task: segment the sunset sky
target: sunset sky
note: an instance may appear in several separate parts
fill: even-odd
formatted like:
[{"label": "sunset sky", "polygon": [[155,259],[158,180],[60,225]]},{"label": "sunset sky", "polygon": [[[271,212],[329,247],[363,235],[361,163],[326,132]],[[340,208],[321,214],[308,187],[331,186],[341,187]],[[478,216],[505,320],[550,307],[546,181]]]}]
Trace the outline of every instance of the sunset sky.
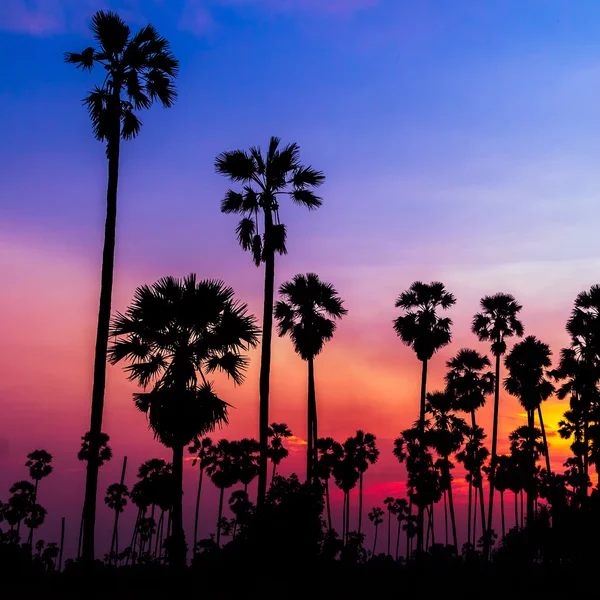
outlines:
[{"label": "sunset sky", "polygon": [[[55,455],[56,472],[41,484],[40,501],[50,510],[41,537],[56,540],[61,516],[66,516],[69,548],[76,542],[85,471],[76,458],[81,436],[89,427],[92,364],[105,205],[106,163],[103,145],[95,141],[81,98],[103,75],[83,73],[62,62],[63,51],[79,51],[90,45],[89,19],[97,8],[115,8],[135,29],[150,21],[170,40],[181,65],[178,102],[170,111],[157,107],[143,114],[140,138],[124,145],[122,154],[114,296],[114,310],[124,310],[136,287],[166,275],[222,278],[260,316],[264,275],[235,242],[235,218],[220,214],[219,203],[229,184],[214,173],[214,158],[220,151],[267,144],[271,134],[300,144],[303,162],[325,171],[324,205],[315,213],[287,204],[280,211],[289,231],[289,254],[277,262],[276,285],[296,274],[312,271],[336,286],[350,312],[316,364],[320,433],[343,440],[360,428],[376,433],[383,456],[366,475],[367,509],[404,490],[404,473],[390,453],[394,438],[417,418],[420,364],[392,331],[395,298],[415,280],[440,280],[459,299],[452,311],[454,343],[431,361],[429,391],[441,386],[445,361],[465,345],[486,352],[469,330],[481,296],[506,291],[522,302],[525,330],[550,344],[556,354],[567,341],[563,328],[576,294],[600,280],[598,170],[600,159],[600,4],[595,0],[437,0],[3,0],[0,4],[0,52],[5,58],[0,89],[0,365],[0,499],[5,500],[11,482],[26,477],[25,454],[41,447]],[[130,458],[129,484],[141,460],[170,454],[154,440],[130,398],[134,389],[117,366],[108,368],[104,429],[110,436],[115,459],[101,470],[100,490],[117,479],[123,454]],[[306,369],[286,339],[273,342],[271,420],[288,423],[297,437],[283,472],[302,469],[305,422]],[[219,380],[219,395],[234,405],[230,426],[213,436],[232,438],[258,435],[258,352],[242,388]],[[554,434],[565,405],[554,398],[544,405],[554,464],[559,468],[569,446]],[[505,395],[501,399],[500,445],[524,418],[516,400]],[[202,535],[214,530],[216,493],[209,492],[204,506]],[[196,475],[186,466],[185,518],[190,525]],[[478,417],[491,434],[491,403]],[[111,515],[101,501],[98,519],[106,524]],[[465,502],[461,474],[457,471],[458,502]]]}]

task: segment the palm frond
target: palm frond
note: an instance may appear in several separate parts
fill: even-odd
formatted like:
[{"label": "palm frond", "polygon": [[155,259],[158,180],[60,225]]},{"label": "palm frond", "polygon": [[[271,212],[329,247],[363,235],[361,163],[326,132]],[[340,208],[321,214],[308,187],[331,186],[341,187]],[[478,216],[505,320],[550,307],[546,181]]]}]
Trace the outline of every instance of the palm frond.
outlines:
[{"label": "palm frond", "polygon": [[65,52],[64,57],[64,62],[75,65],[77,69],[87,70],[91,72],[96,57],[96,53],[93,47],[88,47],[80,53]]},{"label": "palm frond", "polygon": [[139,119],[133,111],[133,107],[129,104],[122,110],[121,125],[121,136],[126,140],[134,139],[138,135],[141,128],[141,123]]},{"label": "palm frond", "polygon": [[294,203],[307,207],[310,210],[315,210],[321,206],[322,206],[322,198],[315,195],[312,191],[304,189],[296,189],[288,193],[290,196]]},{"label": "palm frond", "polygon": [[245,152],[240,150],[220,153],[215,160],[215,168],[217,173],[226,176],[233,181],[239,181],[246,182],[251,181],[256,172],[256,165],[254,159]]},{"label": "palm frond", "polygon": [[224,353],[210,356],[205,364],[207,373],[212,373],[219,371],[224,373],[233,380],[235,384],[240,385],[244,382],[245,375],[249,362],[246,357],[234,352],[226,352]]},{"label": "palm frond", "polygon": [[158,99],[167,108],[172,107],[177,97],[177,93],[172,78],[168,76],[162,71],[158,69],[152,69],[144,75],[145,85],[145,89],[151,99],[153,100]]},{"label": "palm frond", "polygon": [[296,189],[304,189],[307,187],[320,187],[325,181],[325,175],[320,171],[318,171],[309,166],[310,167],[300,167],[294,172],[291,183]]},{"label": "palm frond", "polygon": [[114,60],[118,55],[122,53],[128,43],[131,32],[127,24],[120,18],[118,14],[112,11],[101,11],[95,13],[92,19],[91,28],[95,38],[99,43],[102,49]]},{"label": "palm frond", "polygon": [[244,196],[242,194],[235,192],[229,189],[224,198],[221,202],[221,212],[225,214],[236,213],[241,213],[244,200]]},{"label": "palm frond", "polygon": [[236,233],[239,245],[245,250],[249,250],[254,247],[255,231],[255,222],[251,219],[246,217],[241,219],[236,229]]}]

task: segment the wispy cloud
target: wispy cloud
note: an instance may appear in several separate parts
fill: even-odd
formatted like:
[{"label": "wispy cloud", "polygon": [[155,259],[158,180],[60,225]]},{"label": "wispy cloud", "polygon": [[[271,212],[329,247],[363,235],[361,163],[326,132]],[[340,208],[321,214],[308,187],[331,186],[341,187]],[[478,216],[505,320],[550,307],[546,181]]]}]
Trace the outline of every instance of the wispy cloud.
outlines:
[{"label": "wispy cloud", "polygon": [[0,3],[0,29],[7,31],[32,35],[46,35],[62,31],[66,28],[65,9],[59,0],[10,0]]}]

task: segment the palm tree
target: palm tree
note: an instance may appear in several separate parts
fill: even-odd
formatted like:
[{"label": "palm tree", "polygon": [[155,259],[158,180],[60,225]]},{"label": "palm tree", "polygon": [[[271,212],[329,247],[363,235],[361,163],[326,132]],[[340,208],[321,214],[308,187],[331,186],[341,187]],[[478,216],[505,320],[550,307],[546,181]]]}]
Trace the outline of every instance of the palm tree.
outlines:
[{"label": "palm tree", "polygon": [[35,487],[28,481],[23,480],[15,483],[9,490],[12,495],[9,499],[7,512],[5,515],[13,531],[14,525],[17,525],[17,534],[19,533],[21,521],[27,516],[28,512],[35,503],[34,501]]},{"label": "palm tree", "polygon": [[[471,426],[474,431],[477,427],[475,411],[485,405],[487,396],[494,392],[494,375],[490,371],[484,370],[491,366],[489,359],[485,356],[472,349],[462,349],[451,359],[446,363],[449,370],[445,378],[448,392],[453,398],[457,409],[470,414],[471,418]],[[474,494],[479,495],[481,520],[482,520],[482,534],[486,533],[485,510],[485,504],[483,494],[483,479],[480,471],[476,471],[472,474],[472,483],[480,486]]]},{"label": "palm tree", "polygon": [[[522,307],[511,294],[497,293],[491,296],[486,296],[480,300],[480,312],[475,315],[472,324],[472,330],[479,340],[490,342],[492,353],[495,357],[495,367],[494,408],[490,473],[490,493],[489,498],[487,531],[491,532],[492,526],[494,491],[494,478],[496,470],[499,410],[500,378],[501,357],[506,351],[506,339],[514,336],[522,337],[524,330],[518,315]],[[487,556],[489,548],[485,547],[484,552]]]},{"label": "palm tree", "polygon": [[426,403],[426,413],[431,415],[430,427],[428,431],[429,442],[441,458],[442,483],[445,492],[447,491],[453,539],[455,550],[458,554],[458,546],[454,506],[452,490],[452,477],[450,471],[453,467],[450,457],[460,450],[467,428],[465,421],[452,413],[456,401],[454,396],[446,392],[436,392],[427,394]]},{"label": "palm tree", "polygon": [[289,450],[283,445],[283,440],[292,437],[292,433],[286,424],[271,423],[268,432],[268,436],[270,440],[268,450],[268,457],[271,461],[273,465],[272,476],[272,482],[275,478],[277,467],[283,459],[287,458],[289,454]]},{"label": "palm tree", "polygon": [[195,510],[194,533],[194,543],[193,548],[195,553],[198,540],[199,511],[203,478],[204,471],[212,459],[213,447],[212,441],[209,437],[200,438],[196,437],[192,445],[188,447],[188,452],[194,456],[192,467],[199,463],[199,479]]},{"label": "palm tree", "polygon": [[321,352],[326,341],[331,340],[336,328],[336,319],[341,319],[347,312],[339,295],[331,284],[322,282],[316,274],[310,272],[306,275],[297,275],[290,281],[283,284],[279,290],[282,299],[276,303],[274,312],[275,318],[278,322],[278,331],[280,338],[289,334],[296,352],[308,365],[308,392],[307,481],[317,479],[314,472],[318,458],[316,444],[318,438],[317,425],[317,412],[314,367],[314,359]]},{"label": "palm tree", "polygon": [[363,476],[369,466],[377,462],[380,452],[377,448],[376,443],[376,436],[370,433],[366,433],[359,429],[354,437],[355,459],[356,467],[359,473],[359,505],[358,528],[358,535],[362,531],[363,495]]},{"label": "palm tree", "polygon": [[127,486],[122,483],[114,483],[109,485],[106,491],[105,502],[109,509],[115,511],[115,518],[109,556],[111,561],[118,553],[118,549],[119,545],[118,540],[118,525],[119,515],[123,512],[124,508],[127,504],[128,490]]},{"label": "palm tree", "polygon": [[27,455],[28,460],[24,465],[29,468],[30,478],[35,481],[35,488],[33,501],[37,501],[39,481],[52,473],[53,469],[51,464],[52,460],[52,455],[44,450],[35,450]]},{"label": "palm tree", "polygon": [[330,499],[329,481],[337,464],[341,461],[344,455],[344,450],[341,444],[330,437],[318,439],[316,444],[318,453],[317,472],[319,477],[325,484],[326,505],[329,531],[333,530],[332,523]]},{"label": "palm tree", "polygon": [[[322,205],[322,199],[315,195],[313,190],[323,184],[325,178],[322,173],[300,163],[299,148],[295,142],[280,149],[280,139],[272,136],[266,156],[262,154],[260,148],[254,146],[247,151],[238,150],[225,152],[216,157],[215,166],[217,173],[224,175],[232,182],[243,184],[243,193],[229,190],[221,204],[221,212],[243,215],[236,230],[239,243],[243,249],[251,252],[256,267],[265,262],[264,306],[263,315],[263,337],[261,347],[259,438],[260,450],[258,493],[258,508],[262,507],[267,486],[268,434],[269,420],[269,395],[274,289],[275,254],[286,255],[286,227],[280,220],[280,197],[287,194],[294,203],[307,207],[310,211]],[[262,215],[262,236],[259,220]]]},{"label": "palm tree", "polygon": [[396,516],[398,523],[395,558],[398,562],[399,556],[400,536],[402,524],[408,517],[409,512],[408,507],[408,503],[406,499],[402,498],[397,498],[394,503],[394,513]]},{"label": "palm tree", "polygon": [[350,506],[350,492],[355,487],[359,480],[360,476],[357,466],[356,455],[356,441],[354,437],[349,437],[344,443],[342,447],[343,451],[343,455],[340,460],[335,463],[332,470],[332,473],[337,487],[343,491],[344,497],[342,516],[342,538],[346,544],[349,538]]},{"label": "palm tree", "polygon": [[174,566],[185,565],[186,546],[182,520],[183,470],[183,450],[192,440],[214,430],[216,426],[227,422],[227,404],[216,395],[206,376],[217,371],[224,372],[236,385],[243,382],[248,360],[244,352],[257,345],[257,330],[254,317],[248,314],[246,305],[234,299],[234,290],[220,281],[198,281],[193,274],[181,280],[168,276],[151,285],[136,289],[134,299],[125,314],[117,314],[112,325],[112,334],[116,338],[109,351],[109,359],[113,365],[125,359],[129,364],[125,369],[131,379],[143,387],[145,392],[134,394],[135,406],[148,416],[150,425],[159,441],[173,450],[173,468],[174,488],[177,492],[172,511],[173,536],[169,561]]},{"label": "palm tree", "polygon": [[[137,137],[141,127],[136,111],[150,108],[156,99],[166,107],[171,107],[177,97],[173,82],[178,73],[179,64],[171,52],[168,41],[159,35],[153,25],[147,25],[133,36],[127,24],[114,12],[99,11],[92,18],[91,30],[98,44],[98,48],[88,47],[80,53],[65,52],[65,61],[84,71],[100,66],[104,74],[102,86],[96,86],[83,101],[89,113],[96,139],[105,143],[108,162],[107,209],[105,227],[100,296],[95,352],[90,433],[91,455],[95,457],[99,452],[103,413],[106,363],[112,296],[120,149],[121,139],[128,140]],[[84,514],[83,558],[89,563],[94,559],[94,535],[98,471],[98,462],[90,459],[87,466]]]},{"label": "palm tree", "polygon": [[374,543],[373,547],[372,556],[375,557],[376,546],[377,542],[379,524],[383,523],[383,519],[384,511],[379,507],[373,507],[372,511],[369,512],[368,515],[369,520],[374,524],[375,528]]},{"label": "palm tree", "polygon": [[[425,405],[428,362],[438,350],[450,343],[452,319],[438,316],[438,309],[446,310],[453,306],[456,301],[455,297],[447,291],[442,283],[434,282],[427,284],[417,281],[412,284],[409,289],[401,294],[395,304],[396,308],[400,308],[405,312],[394,321],[394,328],[403,343],[411,347],[422,364],[421,392],[420,397],[419,432],[422,437],[425,429]],[[420,552],[423,547],[423,508],[419,507],[417,530],[417,547]]]},{"label": "palm tree", "polygon": [[259,444],[255,439],[244,438],[236,443],[236,448],[239,453],[239,467],[240,471],[239,478],[240,482],[244,485],[244,492],[247,493],[248,485],[255,479],[258,474]]},{"label": "palm tree", "polygon": [[497,460],[496,467],[496,471],[494,475],[496,487],[496,489],[500,494],[501,510],[502,536],[503,540],[506,534],[505,523],[504,492],[508,489],[510,489],[511,475],[510,471],[511,469],[510,460],[511,462],[510,456],[506,455],[500,455]]},{"label": "palm tree", "polygon": [[47,512],[44,507],[37,503],[33,502],[27,507],[24,517],[24,523],[30,530],[28,543],[31,548],[33,544],[33,531],[38,528],[44,523]]},{"label": "palm tree", "polygon": [[236,442],[231,442],[225,439],[221,439],[214,447],[211,463],[207,467],[207,473],[213,483],[220,491],[219,509],[217,523],[217,532],[216,545],[220,545],[222,515],[224,495],[224,490],[230,488],[238,482],[240,477],[239,450],[236,446]]},{"label": "palm tree", "polygon": [[[508,370],[509,374],[504,383],[505,390],[512,395],[518,397],[520,403],[527,412],[528,431],[530,436],[528,449],[527,488],[527,525],[533,527],[535,483],[534,427],[535,413],[536,409],[540,417],[540,424],[544,441],[545,453],[547,454],[547,443],[541,411],[541,403],[552,395],[554,387],[548,378],[548,371],[551,365],[551,352],[549,347],[534,336],[527,336],[523,341],[515,345],[505,360],[505,365]],[[550,472],[548,461],[548,474]]]},{"label": "palm tree", "polygon": [[387,496],[384,500],[384,505],[386,506],[386,510],[388,514],[388,519],[387,554],[389,556],[391,556],[391,516],[396,515],[397,507],[397,500],[392,497]]}]

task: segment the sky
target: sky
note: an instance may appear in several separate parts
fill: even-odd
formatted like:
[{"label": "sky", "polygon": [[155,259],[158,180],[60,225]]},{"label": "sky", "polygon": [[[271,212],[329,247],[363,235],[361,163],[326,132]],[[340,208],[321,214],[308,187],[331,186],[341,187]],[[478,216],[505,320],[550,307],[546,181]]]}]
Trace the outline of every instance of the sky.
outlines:
[{"label": "sky", "polygon": [[[289,232],[289,255],[277,261],[276,286],[298,273],[314,272],[337,287],[349,312],[316,364],[320,433],[343,440],[360,428],[376,433],[382,454],[366,477],[366,507],[381,505],[385,495],[404,495],[404,473],[391,454],[393,440],[417,418],[420,363],[393,333],[394,301],[414,280],[442,281],[458,300],[452,309],[453,343],[432,359],[428,390],[441,387],[445,362],[463,346],[488,351],[469,330],[482,295],[512,292],[521,303],[525,330],[550,344],[556,355],[567,342],[564,325],[576,294],[598,282],[600,255],[596,234],[600,221],[598,162],[600,158],[600,5],[594,0],[455,0],[121,0],[4,0],[0,5],[0,53],[6,57],[0,89],[0,323],[3,341],[0,347],[0,498],[6,499],[11,482],[26,477],[25,454],[42,446],[55,456],[55,473],[41,484],[40,500],[50,511],[40,537],[56,540],[62,515],[67,518],[67,545],[75,547],[85,471],[75,456],[88,425],[105,204],[106,164],[103,145],[95,141],[81,100],[102,74],[80,72],[62,62],[63,51],[80,51],[92,43],[88,22],[96,9],[115,9],[136,29],[151,21],[168,40],[181,63],[178,101],[172,109],[155,108],[142,114],[142,134],[122,149],[113,309],[124,310],[138,285],[169,275],[222,279],[260,316],[264,274],[235,243],[235,217],[220,214],[219,205],[229,183],[214,172],[214,159],[221,151],[267,144],[271,135],[300,144],[302,161],[324,171],[323,208],[311,213],[291,204],[280,210]],[[115,459],[101,470],[100,490],[117,479],[123,455],[129,456],[128,483],[143,459],[170,454],[156,442],[130,397],[135,388],[117,367],[109,367],[103,430],[110,435]],[[271,420],[288,423],[295,434],[284,473],[302,470],[306,404],[306,368],[285,339],[273,341]],[[230,425],[212,437],[258,436],[258,353],[254,353],[246,382],[241,388],[219,379],[219,394],[234,406]],[[555,435],[564,404],[553,398],[544,405],[553,464],[560,467],[569,446]],[[500,450],[506,448],[508,433],[525,421],[515,398],[501,397]],[[214,531],[217,493],[207,490],[200,533]],[[187,463],[184,504],[189,532],[196,474]],[[457,503],[466,504],[464,480],[456,471]],[[491,431],[491,405],[477,419]],[[110,511],[99,503],[99,522],[109,523]],[[99,528],[99,549],[107,542],[106,528]]]}]

